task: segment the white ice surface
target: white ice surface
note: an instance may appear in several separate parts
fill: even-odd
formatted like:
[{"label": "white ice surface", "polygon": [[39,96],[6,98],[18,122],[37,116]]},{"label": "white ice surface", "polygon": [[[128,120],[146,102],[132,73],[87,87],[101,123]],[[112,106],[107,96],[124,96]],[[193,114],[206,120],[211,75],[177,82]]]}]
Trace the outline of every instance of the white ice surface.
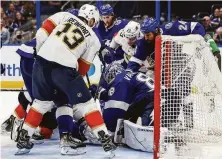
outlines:
[{"label": "white ice surface", "polygon": [[[16,151],[16,144],[12,141],[10,140],[10,136],[8,135],[1,135],[0,139],[1,143],[1,159],[53,159],[62,158],[67,159],[65,158],[74,159],[108,159],[108,158],[105,153],[101,147],[102,146],[97,146],[87,145],[87,153],[83,155],[77,156],[64,156],[60,155],[59,142],[58,140],[49,140],[44,143],[39,145],[35,145],[29,154],[21,156],[15,156],[14,154]],[[11,114],[18,103],[17,99],[18,93],[14,92],[0,92],[0,124],[11,115]],[[115,159],[151,159],[153,158],[153,154],[144,152],[137,151],[130,149],[119,147],[116,152],[116,156]]]},{"label": "white ice surface", "polygon": [[[79,156],[64,156],[60,155],[59,145],[59,141],[57,140],[49,140],[44,143],[39,145],[35,145],[34,147],[29,154],[21,156],[15,156],[14,154],[16,151],[16,144],[12,141],[10,139],[9,135],[1,135],[0,138],[1,149],[0,153],[1,159],[53,159],[62,158],[67,159],[65,158],[74,159],[108,159],[108,158],[103,150],[100,146],[97,146],[87,145],[87,153],[83,155]],[[18,93],[14,92],[0,92],[0,124],[11,115],[14,109],[17,105],[18,103],[17,99]],[[119,147],[116,152],[116,157],[113,159],[153,159],[153,154],[144,152],[136,151],[131,149],[120,147]],[[222,145],[215,145],[211,146],[203,147],[202,152],[203,157],[188,158],[191,159],[222,159]],[[173,154],[169,151],[169,153],[165,159],[175,159]],[[185,159],[187,158],[182,158]]]}]

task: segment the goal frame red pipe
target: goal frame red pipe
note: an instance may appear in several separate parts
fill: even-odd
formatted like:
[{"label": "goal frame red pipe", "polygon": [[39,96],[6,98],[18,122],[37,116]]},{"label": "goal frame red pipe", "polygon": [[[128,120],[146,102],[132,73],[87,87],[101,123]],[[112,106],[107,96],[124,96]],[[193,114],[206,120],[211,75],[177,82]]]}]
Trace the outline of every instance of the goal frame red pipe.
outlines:
[{"label": "goal frame red pipe", "polygon": [[171,45],[171,41],[169,40],[164,41],[165,45],[165,55],[163,59],[162,60],[164,61],[164,70],[161,70],[162,66],[160,65],[162,64],[161,57],[162,59],[161,51],[162,46],[161,48],[162,39],[160,35],[155,38],[155,67],[154,86],[154,159],[159,159],[160,152],[159,151],[160,147],[159,143],[160,137],[160,130],[161,124],[160,126],[161,114],[161,105],[160,107],[161,102],[161,98],[160,94],[161,88],[161,81],[162,79],[161,74],[163,75],[164,79],[164,85],[166,88],[170,88],[171,84],[171,52],[172,50]]},{"label": "goal frame red pipe", "polygon": [[154,83],[155,87],[154,92],[154,151],[153,158],[155,159],[159,159],[159,148],[160,130],[160,92],[161,70],[161,36],[157,36],[155,40],[155,70]]}]

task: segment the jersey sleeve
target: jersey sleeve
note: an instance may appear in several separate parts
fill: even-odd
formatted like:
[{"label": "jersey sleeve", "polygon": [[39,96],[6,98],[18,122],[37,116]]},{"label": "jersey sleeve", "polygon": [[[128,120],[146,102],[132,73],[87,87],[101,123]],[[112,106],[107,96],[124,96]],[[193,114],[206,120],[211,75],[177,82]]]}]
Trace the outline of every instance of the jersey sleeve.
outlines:
[{"label": "jersey sleeve", "polygon": [[203,26],[204,25],[199,24],[201,23],[195,22],[191,22],[191,34],[198,34],[202,36],[203,38],[206,34],[205,30]]},{"label": "jersey sleeve", "polygon": [[143,62],[147,57],[148,55],[146,54],[150,51],[147,51],[147,48],[146,43],[144,38],[137,41],[137,46],[136,53],[131,57],[129,62],[127,68],[132,70],[136,72],[138,71],[143,63]]},{"label": "jersey sleeve", "polygon": [[52,32],[56,26],[60,23],[63,18],[64,14],[63,12],[58,12],[60,13],[57,13],[51,16],[47,19],[44,22],[40,29],[37,31],[36,36],[36,42],[37,42],[36,46],[36,50],[38,51],[42,45],[46,40]]},{"label": "jersey sleeve", "polygon": [[117,49],[120,45],[118,43],[118,35],[119,37],[118,33],[115,33],[113,38],[110,44],[110,47],[113,49]]},{"label": "jersey sleeve", "polygon": [[98,38],[97,38],[95,34],[94,35],[91,40],[91,44],[89,46],[86,51],[78,60],[79,69],[78,70],[80,74],[84,76],[88,71],[92,62],[93,62],[94,58],[96,54],[100,49],[101,45]]}]

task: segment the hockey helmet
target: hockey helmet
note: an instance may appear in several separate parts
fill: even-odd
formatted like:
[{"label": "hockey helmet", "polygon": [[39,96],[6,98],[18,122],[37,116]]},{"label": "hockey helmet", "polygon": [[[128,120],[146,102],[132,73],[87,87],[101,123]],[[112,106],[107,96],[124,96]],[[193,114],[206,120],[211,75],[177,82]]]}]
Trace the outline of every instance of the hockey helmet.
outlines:
[{"label": "hockey helmet", "polygon": [[124,29],[124,33],[125,37],[130,39],[133,38],[138,37],[140,32],[140,24],[134,21],[130,21],[125,27]]},{"label": "hockey helmet", "polygon": [[103,16],[114,14],[113,9],[110,4],[104,4],[106,5],[102,5],[100,8],[100,14]]},{"label": "hockey helmet", "polygon": [[83,5],[79,10],[79,14],[77,15],[86,19],[88,21],[93,18],[95,19],[95,25],[92,27],[97,26],[98,26],[100,18],[99,12],[97,8],[98,7],[96,7],[92,5],[87,4]]},{"label": "hockey helmet", "polygon": [[159,22],[155,19],[151,18],[148,18],[144,19],[141,25],[141,32],[143,33],[147,33],[151,32],[155,33],[156,32],[156,28],[159,28]]}]

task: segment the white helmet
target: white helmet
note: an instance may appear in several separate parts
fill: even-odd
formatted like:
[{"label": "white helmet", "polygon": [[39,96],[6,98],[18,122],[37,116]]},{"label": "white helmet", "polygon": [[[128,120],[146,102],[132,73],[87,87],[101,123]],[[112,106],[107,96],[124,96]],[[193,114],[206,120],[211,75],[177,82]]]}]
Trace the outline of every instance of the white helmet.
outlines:
[{"label": "white helmet", "polygon": [[140,33],[140,24],[134,21],[130,21],[125,27],[124,29],[124,33],[126,38],[131,38],[138,37]]},{"label": "white helmet", "polygon": [[86,4],[82,6],[79,10],[78,16],[82,17],[86,19],[88,21],[92,18],[96,19],[95,20],[95,25],[93,26],[98,26],[100,19],[100,17],[99,10],[97,9],[98,8],[92,5]]}]

